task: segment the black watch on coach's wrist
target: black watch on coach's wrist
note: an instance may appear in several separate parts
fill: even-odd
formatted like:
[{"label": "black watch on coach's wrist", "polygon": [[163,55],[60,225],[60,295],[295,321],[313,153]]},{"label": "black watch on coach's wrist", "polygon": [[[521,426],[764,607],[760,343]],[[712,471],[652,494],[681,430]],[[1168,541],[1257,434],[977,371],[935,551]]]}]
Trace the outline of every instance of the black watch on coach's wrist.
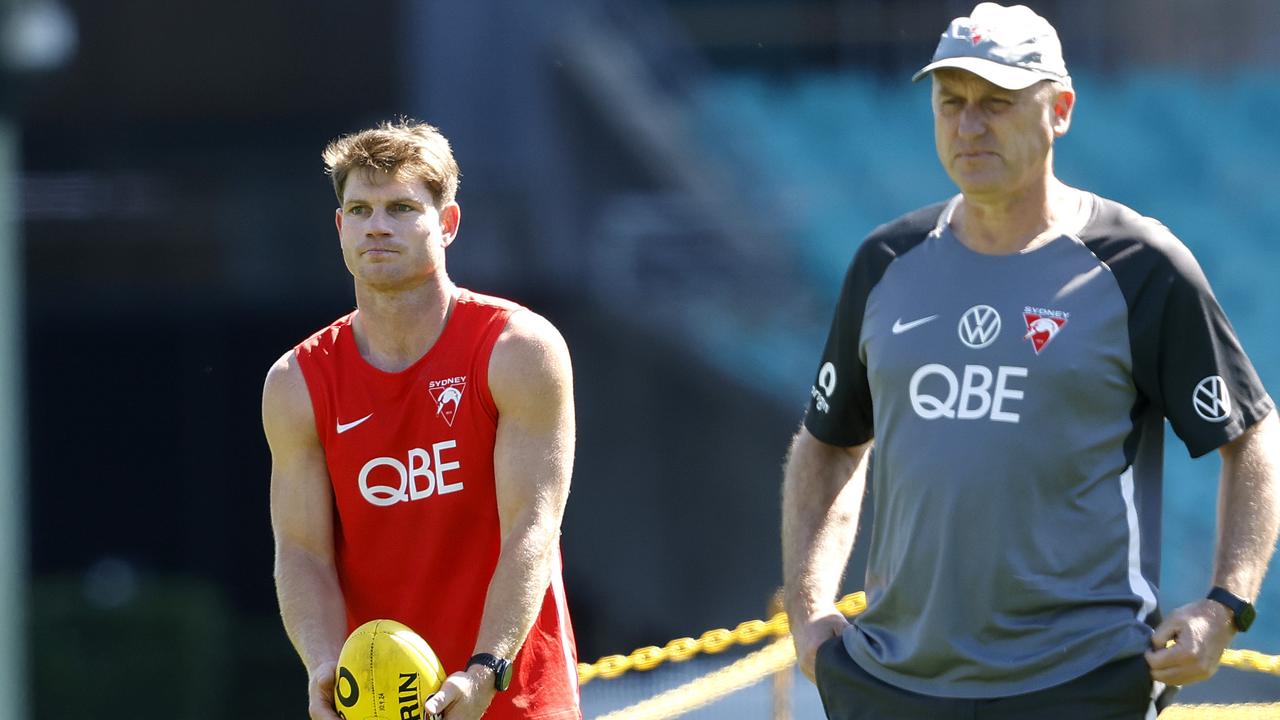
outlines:
[{"label": "black watch on coach's wrist", "polygon": [[1220,587],[1216,586],[1207,594],[1208,599],[1215,601],[1231,610],[1233,615],[1232,622],[1235,628],[1240,632],[1246,632],[1255,620],[1256,612],[1253,605],[1247,601]]},{"label": "black watch on coach's wrist", "polygon": [[478,664],[491,669],[494,673],[495,687],[497,691],[505,691],[510,687],[513,667],[511,662],[488,653],[478,653],[471,657],[467,664],[467,668]]}]

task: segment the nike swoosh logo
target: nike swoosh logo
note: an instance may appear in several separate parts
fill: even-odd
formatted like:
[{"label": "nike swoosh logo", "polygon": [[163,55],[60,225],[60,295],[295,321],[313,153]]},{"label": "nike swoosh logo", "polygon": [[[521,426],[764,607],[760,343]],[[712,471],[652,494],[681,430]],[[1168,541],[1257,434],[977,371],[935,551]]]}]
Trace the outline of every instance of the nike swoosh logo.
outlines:
[{"label": "nike swoosh logo", "polygon": [[892,333],[897,335],[929,322],[940,317],[936,314],[905,323],[900,318],[896,320],[892,328]]},{"label": "nike swoosh logo", "polygon": [[370,418],[371,418],[373,413],[371,413],[364,417],[354,421],[344,424],[338,421],[336,428],[338,434],[343,433],[361,424]]}]

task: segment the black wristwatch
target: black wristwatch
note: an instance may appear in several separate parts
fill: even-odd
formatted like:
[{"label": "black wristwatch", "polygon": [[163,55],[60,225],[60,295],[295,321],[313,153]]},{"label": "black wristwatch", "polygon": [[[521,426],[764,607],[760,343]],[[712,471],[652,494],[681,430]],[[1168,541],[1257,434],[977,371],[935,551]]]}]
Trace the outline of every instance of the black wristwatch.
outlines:
[{"label": "black wristwatch", "polygon": [[494,673],[495,687],[497,691],[504,691],[509,688],[512,680],[512,663],[506,659],[500,658],[488,653],[478,653],[471,657],[467,664],[467,668],[478,664],[491,669]]},{"label": "black wristwatch", "polygon": [[1232,622],[1235,628],[1240,632],[1245,632],[1250,628],[1256,617],[1256,612],[1253,605],[1249,602],[1220,587],[1216,586],[1207,595],[1208,599],[1215,601],[1231,610],[1233,615]]}]

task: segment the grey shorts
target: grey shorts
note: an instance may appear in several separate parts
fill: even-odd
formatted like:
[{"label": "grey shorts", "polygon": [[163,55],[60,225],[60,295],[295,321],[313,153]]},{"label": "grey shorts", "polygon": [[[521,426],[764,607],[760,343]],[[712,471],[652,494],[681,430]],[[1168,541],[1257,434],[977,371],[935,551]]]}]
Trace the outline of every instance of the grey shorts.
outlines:
[{"label": "grey shorts", "polygon": [[1030,717],[1040,720],[1142,720],[1151,716],[1153,682],[1144,656],[1138,655],[1112,662],[1064,684],[1031,693],[1000,698],[964,699],[929,696],[910,692],[884,682],[867,673],[850,656],[837,636],[824,643],[818,651],[816,662],[817,686],[829,720],[1023,720]]}]

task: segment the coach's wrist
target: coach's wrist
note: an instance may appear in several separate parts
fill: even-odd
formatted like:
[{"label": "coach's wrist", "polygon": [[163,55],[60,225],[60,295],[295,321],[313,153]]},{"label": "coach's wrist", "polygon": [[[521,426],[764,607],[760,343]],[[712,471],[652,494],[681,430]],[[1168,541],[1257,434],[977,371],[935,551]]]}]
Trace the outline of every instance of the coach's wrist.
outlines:
[{"label": "coach's wrist", "polygon": [[833,602],[825,602],[806,597],[790,597],[784,599],[783,608],[792,623],[807,623],[821,617],[837,611]]},{"label": "coach's wrist", "polygon": [[1233,635],[1238,631],[1235,622],[1234,614],[1231,609],[1213,600],[1205,599],[1200,602],[1211,619],[1209,620],[1215,628],[1224,628],[1229,630]]}]

